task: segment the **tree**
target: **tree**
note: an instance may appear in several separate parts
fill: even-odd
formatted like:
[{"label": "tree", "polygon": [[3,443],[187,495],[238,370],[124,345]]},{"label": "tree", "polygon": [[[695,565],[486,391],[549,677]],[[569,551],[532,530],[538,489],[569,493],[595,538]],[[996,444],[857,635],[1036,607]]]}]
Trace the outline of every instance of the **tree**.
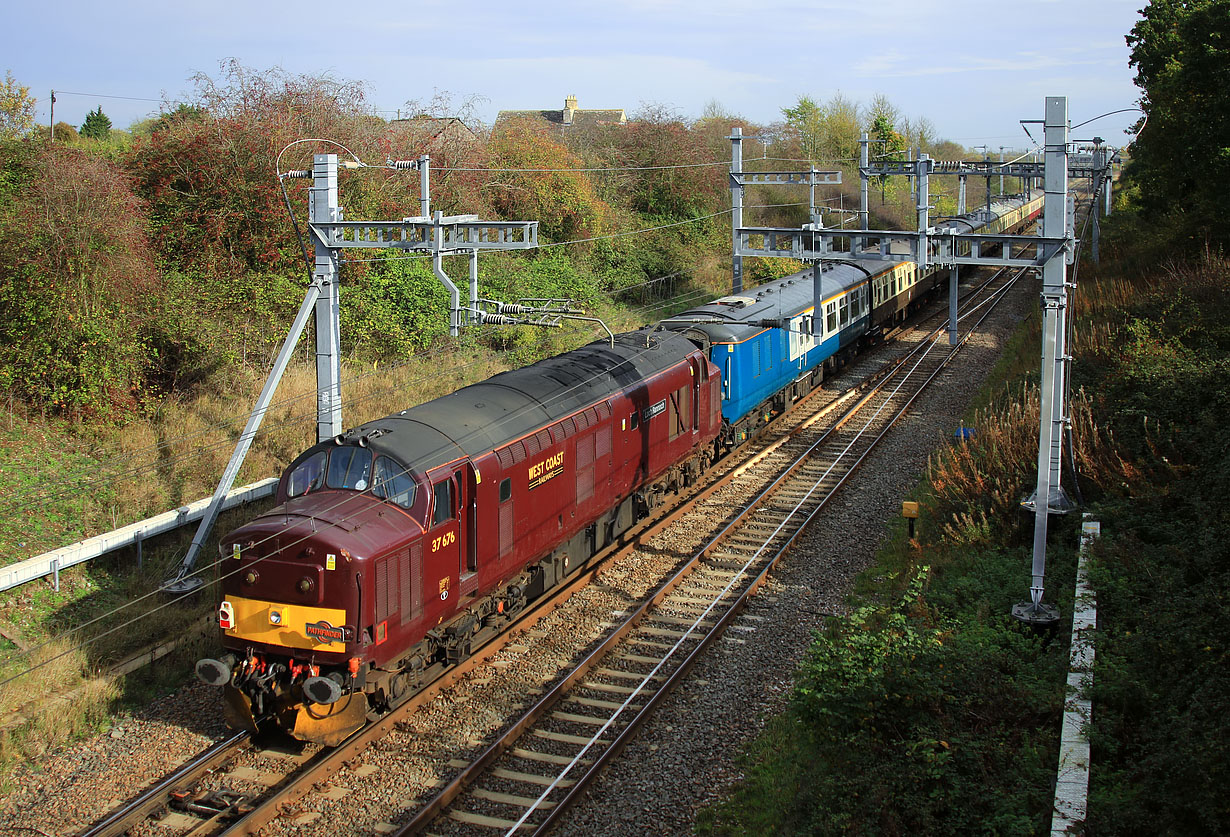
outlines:
[{"label": "tree", "polygon": [[786,119],[788,129],[799,138],[802,152],[812,161],[834,161],[849,160],[857,157],[860,132],[859,109],[856,103],[837,92],[821,106],[808,96],[801,96],[794,108],[784,108],[782,112]]},{"label": "tree", "polygon": [[1135,84],[1142,89],[1140,104],[1146,116],[1136,127],[1136,137],[1131,146],[1132,163],[1127,174],[1140,185],[1142,206],[1153,210],[1186,212],[1185,222],[1210,241],[1223,245],[1230,244],[1230,232],[1223,223],[1230,214],[1230,18],[1225,0],[1152,0],[1126,39],[1131,51],[1129,64],[1137,69]]},{"label": "tree", "polygon": [[493,132],[487,148],[489,168],[504,170],[492,174],[486,185],[492,206],[500,217],[511,220],[539,220],[540,238],[547,241],[587,238],[600,233],[608,209],[595,192],[592,181],[579,171],[583,163],[537,120],[516,119],[502,122]]},{"label": "tree", "polygon": [[618,165],[637,169],[629,173],[625,187],[633,210],[648,215],[673,219],[692,218],[720,211],[726,203],[727,183],[725,171],[719,166],[705,165],[723,161],[706,148],[702,136],[691,130],[664,107],[644,107],[627,125],[616,130],[614,140],[617,145]]},{"label": "tree", "polygon": [[[904,136],[894,129],[893,123],[887,113],[882,112],[877,114],[871,124],[869,134],[871,139],[875,141],[874,149],[875,157],[883,161],[894,160],[901,160],[906,147],[906,140]],[[889,180],[888,175],[881,175],[876,178],[882,192],[882,203],[884,199],[884,191]]]},{"label": "tree", "polygon": [[800,140],[802,152],[810,159],[816,159],[819,155],[819,147],[823,132],[823,121],[824,115],[819,105],[808,96],[801,96],[793,108],[783,108],[782,112],[788,127]]},{"label": "tree", "polygon": [[10,71],[6,71],[4,83],[0,84],[0,139],[12,139],[22,136],[33,127],[37,99],[29,95],[29,87],[17,84]]},{"label": "tree", "polygon": [[99,106],[96,110],[89,112],[80,130],[80,135],[85,138],[101,140],[107,139],[110,133],[112,123]]},{"label": "tree", "polygon": [[79,136],[77,129],[67,122],[60,121],[54,124],[54,140],[57,142],[71,143],[77,140]]}]

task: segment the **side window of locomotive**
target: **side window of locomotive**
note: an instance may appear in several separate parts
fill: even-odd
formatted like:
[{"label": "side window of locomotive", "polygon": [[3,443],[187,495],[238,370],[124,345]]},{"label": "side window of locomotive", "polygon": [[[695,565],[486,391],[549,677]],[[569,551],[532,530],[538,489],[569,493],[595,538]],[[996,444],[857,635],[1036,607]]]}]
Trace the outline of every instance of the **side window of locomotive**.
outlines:
[{"label": "side window of locomotive", "polygon": [[415,484],[405,467],[386,456],[376,457],[374,469],[372,492],[375,496],[389,500],[408,510],[413,504],[415,496]]},{"label": "side window of locomotive", "polygon": [[434,503],[432,525],[438,525],[454,517],[453,505],[454,507],[453,482],[451,478],[446,478],[433,486]]},{"label": "side window of locomotive", "polygon": [[326,460],[328,455],[322,451],[313,455],[296,466],[289,476],[287,484],[287,497],[295,497],[321,488],[324,484]]},{"label": "side window of locomotive", "polygon": [[327,487],[362,491],[367,489],[372,463],[372,455],[369,449],[351,445],[345,445],[333,449],[329,455],[329,464],[326,480]]},{"label": "side window of locomotive", "polygon": [[512,495],[510,478],[504,478],[499,485],[499,502],[503,503],[509,500]]}]

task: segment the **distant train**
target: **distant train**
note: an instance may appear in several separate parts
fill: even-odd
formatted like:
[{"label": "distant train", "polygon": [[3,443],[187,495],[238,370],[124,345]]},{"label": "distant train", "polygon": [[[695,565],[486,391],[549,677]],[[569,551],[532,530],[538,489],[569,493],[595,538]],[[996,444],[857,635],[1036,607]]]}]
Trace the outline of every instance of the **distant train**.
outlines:
[{"label": "distant train", "polygon": [[[477,643],[502,629],[518,612],[615,541],[668,496],[695,481],[709,465],[815,386],[860,343],[875,338],[901,320],[939,280],[935,272],[918,272],[913,264],[865,260],[835,265],[822,272],[822,309],[816,312],[809,270],[693,309],[657,326],[619,335],[493,378],[360,427],[308,449],[288,466],[277,489],[278,506],[222,538],[221,656],[197,662],[200,679],[225,688],[227,723],[250,730],[266,719],[301,739],[334,745],[413,689],[432,671],[463,660]],[[1008,199],[949,225],[995,232],[1018,228],[1039,216],[1041,197]]]}]

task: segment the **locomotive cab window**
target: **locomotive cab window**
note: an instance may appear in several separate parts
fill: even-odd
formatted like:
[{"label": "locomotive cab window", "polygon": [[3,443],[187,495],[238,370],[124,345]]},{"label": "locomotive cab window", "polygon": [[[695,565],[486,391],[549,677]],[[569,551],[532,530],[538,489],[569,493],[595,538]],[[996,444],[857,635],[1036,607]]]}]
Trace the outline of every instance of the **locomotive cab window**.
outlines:
[{"label": "locomotive cab window", "polygon": [[375,496],[389,500],[404,508],[409,508],[413,505],[415,497],[415,484],[407,469],[387,456],[379,456],[375,461],[372,491]]},{"label": "locomotive cab window", "polygon": [[499,502],[503,503],[509,500],[512,495],[510,478],[504,478],[499,485]]},{"label": "locomotive cab window", "polygon": [[294,467],[287,479],[287,497],[294,497],[318,490],[324,486],[327,455],[323,450],[309,457]]},{"label": "locomotive cab window", "polygon": [[451,478],[446,478],[433,485],[433,507],[432,526],[438,525],[454,518],[454,503],[453,482]]},{"label": "locomotive cab window", "polygon": [[372,464],[372,454],[369,449],[351,445],[343,445],[332,450],[329,455],[329,464],[325,483],[329,488],[362,491],[368,488],[368,479]]}]

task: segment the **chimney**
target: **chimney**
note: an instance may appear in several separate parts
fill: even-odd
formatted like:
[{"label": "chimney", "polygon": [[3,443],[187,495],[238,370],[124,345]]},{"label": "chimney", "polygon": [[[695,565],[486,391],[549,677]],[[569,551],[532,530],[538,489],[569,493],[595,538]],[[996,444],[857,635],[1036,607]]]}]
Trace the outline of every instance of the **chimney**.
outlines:
[{"label": "chimney", "polygon": [[573,115],[577,108],[578,101],[576,95],[574,94],[566,97],[564,106],[563,117],[564,124],[571,124],[573,121]]}]

